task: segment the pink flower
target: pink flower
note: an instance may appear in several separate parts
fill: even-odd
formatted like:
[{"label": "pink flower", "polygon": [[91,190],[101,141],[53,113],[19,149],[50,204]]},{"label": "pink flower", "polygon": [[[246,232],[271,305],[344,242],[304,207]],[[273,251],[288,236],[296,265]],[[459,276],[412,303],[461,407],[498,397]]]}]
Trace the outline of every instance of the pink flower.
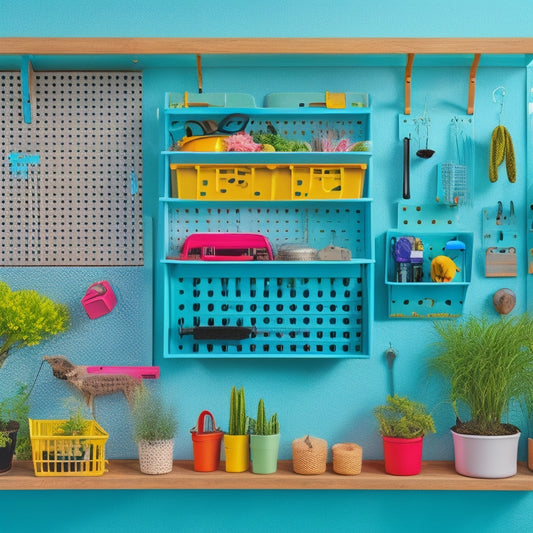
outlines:
[{"label": "pink flower", "polygon": [[244,132],[239,132],[225,139],[227,151],[244,152],[257,152],[261,150],[262,145],[254,142],[252,137],[248,134]]}]

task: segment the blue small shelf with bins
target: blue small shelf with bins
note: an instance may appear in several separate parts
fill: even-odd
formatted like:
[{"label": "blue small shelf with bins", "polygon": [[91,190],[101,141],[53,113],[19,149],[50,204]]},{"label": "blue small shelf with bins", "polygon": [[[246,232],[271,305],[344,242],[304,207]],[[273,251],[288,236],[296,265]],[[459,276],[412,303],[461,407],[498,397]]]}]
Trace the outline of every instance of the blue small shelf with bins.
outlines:
[{"label": "blue small shelf with bins", "polygon": [[[166,145],[162,155],[164,161],[160,187],[158,273],[162,277],[163,333],[163,356],[169,358],[269,358],[351,358],[368,357],[370,353],[374,295],[374,248],[371,230],[372,202],[369,193],[371,174],[371,152],[186,152],[167,149],[183,134],[186,120],[220,120],[231,113],[246,113],[251,117],[246,131],[272,123],[285,138],[308,141],[315,133],[333,127],[353,141],[370,141],[370,108],[326,109],[321,108],[169,107],[170,97],[167,93],[165,111]],[[325,198],[294,200],[249,201],[177,199],[170,165],[232,165],[311,165],[324,166],[361,165],[366,169],[362,198]],[[186,237],[197,232],[232,232],[259,233],[267,237],[275,252],[284,243],[299,243],[320,249],[330,244],[350,249],[351,261],[185,261],[178,258]],[[250,337],[236,341],[224,339],[198,339],[182,332],[198,326],[246,327],[251,329]]]},{"label": "blue small shelf with bins", "polygon": [[[456,208],[444,206],[426,206],[398,205],[399,228],[387,231],[385,237],[385,282],[388,294],[388,312],[390,318],[427,318],[432,319],[457,317],[462,314],[467,291],[471,281],[474,233],[460,230],[456,225]],[[395,262],[392,254],[391,243],[402,237],[415,237],[421,240],[423,245],[422,280],[417,282],[412,281],[406,282],[398,281]],[[432,258],[441,255],[446,255],[453,259],[460,270],[451,282],[436,283],[431,280],[430,270]],[[446,248],[449,241],[459,241],[465,245],[463,250]]]}]

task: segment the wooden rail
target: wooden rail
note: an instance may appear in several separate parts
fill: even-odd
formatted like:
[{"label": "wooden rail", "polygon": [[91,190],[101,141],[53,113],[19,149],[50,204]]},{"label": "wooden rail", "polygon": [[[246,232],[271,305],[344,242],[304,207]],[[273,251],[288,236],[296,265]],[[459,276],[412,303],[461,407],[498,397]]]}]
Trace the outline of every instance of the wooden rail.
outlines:
[{"label": "wooden rail", "polygon": [[503,479],[480,479],[464,477],[456,473],[452,462],[444,461],[429,461],[423,463],[422,472],[415,476],[394,476],[384,473],[383,461],[364,461],[361,474],[353,476],[346,476],[334,474],[329,463],[326,473],[319,475],[300,475],[292,472],[292,461],[279,461],[277,473],[269,475],[258,475],[250,472],[238,473],[225,473],[223,464],[216,472],[195,472],[191,461],[175,461],[173,472],[162,475],[146,475],[139,472],[138,460],[110,460],[107,473],[96,477],[35,477],[32,462],[15,462],[12,470],[0,477],[0,490],[44,490],[137,489],[141,490],[164,489],[182,490],[201,489],[244,489],[248,490],[261,489],[283,490],[287,489],[308,490],[391,490],[502,491],[533,491],[533,473],[529,471],[524,463],[519,463],[517,475]]}]

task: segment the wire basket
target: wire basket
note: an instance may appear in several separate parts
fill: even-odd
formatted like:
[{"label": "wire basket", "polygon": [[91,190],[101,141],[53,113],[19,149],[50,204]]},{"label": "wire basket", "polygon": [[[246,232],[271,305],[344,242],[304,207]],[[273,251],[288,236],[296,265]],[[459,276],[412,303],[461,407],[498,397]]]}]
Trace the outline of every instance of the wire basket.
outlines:
[{"label": "wire basket", "polygon": [[438,184],[439,194],[438,199],[449,205],[463,205],[467,203],[468,197],[468,166],[452,163],[446,163],[438,166]]},{"label": "wire basket", "polygon": [[88,429],[85,435],[79,435],[73,436],[61,435],[60,427],[67,420],[37,420],[29,419],[31,444],[34,469],[35,476],[100,476],[106,471],[105,450],[105,444],[108,439],[108,434],[93,420],[88,420]]}]

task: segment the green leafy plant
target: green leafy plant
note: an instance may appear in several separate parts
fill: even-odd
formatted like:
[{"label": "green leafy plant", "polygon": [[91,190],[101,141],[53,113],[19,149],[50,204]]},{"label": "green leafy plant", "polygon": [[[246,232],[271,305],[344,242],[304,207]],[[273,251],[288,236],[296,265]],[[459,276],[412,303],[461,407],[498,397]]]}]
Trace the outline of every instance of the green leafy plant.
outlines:
[{"label": "green leafy plant", "polygon": [[26,460],[31,458],[31,445],[29,435],[29,425],[28,421],[29,409],[29,404],[28,400],[29,396],[26,385],[21,384],[14,395],[1,401],[0,404],[0,447],[8,446],[11,442],[11,438],[8,433],[14,426],[13,422],[19,425],[17,437],[17,448],[16,452],[19,460]]},{"label": "green leafy plant", "polygon": [[257,417],[254,421],[253,419],[251,426],[252,428],[252,433],[256,435],[274,435],[280,433],[280,428],[277,413],[274,413],[268,421],[265,413],[264,402],[261,398],[258,404]]},{"label": "green leafy plant", "polygon": [[90,427],[91,423],[87,418],[88,415],[85,414],[85,405],[79,400],[75,398],[70,398],[64,403],[69,412],[69,418],[58,426],[58,434],[69,436],[81,436],[86,435]]},{"label": "green leafy plant", "polygon": [[146,441],[168,440],[175,437],[177,430],[177,419],[174,407],[168,404],[164,403],[161,397],[151,393],[145,386],[139,386],[136,391],[132,409],[133,425],[134,423],[133,436],[135,442]]},{"label": "green leafy plant", "polygon": [[276,133],[272,133],[260,131],[252,134],[253,140],[255,143],[272,146],[276,152],[305,152],[309,151],[309,147],[306,143],[298,141],[289,140]]},{"label": "green leafy plant", "polygon": [[26,290],[12,291],[5,282],[0,282],[0,369],[13,350],[26,346],[33,346],[50,337],[66,330],[70,324],[70,317],[67,307],[55,302],[33,290]]},{"label": "green leafy plant", "polygon": [[[55,435],[66,437],[82,437],[90,434],[91,421],[88,418],[89,415],[83,402],[77,398],[72,397],[65,400],[65,406],[69,413],[69,418],[60,424],[55,431]],[[56,459],[61,459],[74,460],[82,458],[87,454],[90,446],[86,439],[72,438],[74,439],[64,439],[56,441],[54,451]],[[76,468],[75,464],[72,468]]]},{"label": "green leafy plant", "polygon": [[424,405],[411,400],[407,396],[389,395],[388,394],[386,404],[381,405],[374,408],[373,413],[378,422],[380,434],[383,436],[409,439],[416,438],[423,436],[429,432],[435,433],[434,421],[432,416],[428,414]]},{"label": "green leafy plant", "polygon": [[244,387],[238,390],[234,385],[231,392],[230,405],[230,412],[229,429],[228,433],[231,435],[244,435],[248,434],[249,428],[249,418],[246,414],[245,395]]},{"label": "green leafy plant", "polygon": [[[440,337],[434,346],[438,354],[430,362],[430,368],[437,371],[450,383],[450,399],[457,418],[457,423],[453,430],[459,433],[486,435],[502,435],[516,433],[517,429],[514,425],[504,423],[503,419],[514,402],[523,402],[531,410],[533,403],[533,321],[529,315],[524,314],[514,317],[504,317],[491,321],[485,317],[481,318],[470,316],[461,321],[446,321],[435,323],[435,328]],[[460,414],[466,406],[468,420],[462,420]]]}]

